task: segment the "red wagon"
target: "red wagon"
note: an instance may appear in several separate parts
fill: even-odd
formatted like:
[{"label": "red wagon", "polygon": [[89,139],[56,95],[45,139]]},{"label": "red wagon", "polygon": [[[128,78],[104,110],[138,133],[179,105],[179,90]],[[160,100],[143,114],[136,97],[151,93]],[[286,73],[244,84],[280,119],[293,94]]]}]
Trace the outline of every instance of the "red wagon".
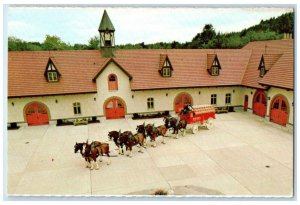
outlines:
[{"label": "red wagon", "polygon": [[187,105],[189,106],[185,106],[183,110],[180,113],[180,119],[184,119],[186,120],[188,125],[187,128],[192,130],[192,133],[195,134],[198,130],[200,126],[203,127],[203,126],[207,128],[207,129],[211,129],[213,126],[212,119],[215,119],[215,110],[214,106],[210,105],[199,105],[191,106]]}]

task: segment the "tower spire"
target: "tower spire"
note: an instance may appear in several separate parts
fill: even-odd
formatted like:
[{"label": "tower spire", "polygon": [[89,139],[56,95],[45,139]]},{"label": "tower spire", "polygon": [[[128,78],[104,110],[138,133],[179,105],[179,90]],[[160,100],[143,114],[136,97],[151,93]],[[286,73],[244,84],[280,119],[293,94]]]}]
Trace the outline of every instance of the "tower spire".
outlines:
[{"label": "tower spire", "polygon": [[100,36],[100,50],[102,50],[102,53],[104,57],[114,57],[115,42],[114,35],[115,29],[105,9],[98,29]]}]

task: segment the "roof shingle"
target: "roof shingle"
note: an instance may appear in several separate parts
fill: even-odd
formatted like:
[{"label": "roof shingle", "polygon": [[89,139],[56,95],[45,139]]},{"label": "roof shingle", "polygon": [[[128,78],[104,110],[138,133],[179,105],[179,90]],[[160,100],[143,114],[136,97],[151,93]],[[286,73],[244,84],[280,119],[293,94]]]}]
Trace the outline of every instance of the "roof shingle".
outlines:
[{"label": "roof shingle", "polygon": [[[162,49],[116,50],[113,61],[127,73],[132,76],[131,85],[132,90],[166,89],[177,88],[241,85],[259,88],[264,88],[261,84],[283,87],[293,88],[293,41],[289,40],[278,40],[276,41],[267,41],[250,43],[242,49]],[[83,50],[71,51],[66,51],[26,51],[8,52],[8,97],[33,96],[97,92],[96,83],[92,81],[96,74],[101,73],[110,60],[102,56],[101,51],[95,50]],[[50,56],[55,60],[55,65],[59,65],[60,78],[59,82],[51,83],[47,82],[44,76],[44,71]],[[166,55],[174,68],[171,78],[163,78],[157,71]],[[213,55],[217,55],[219,61],[222,66],[219,76],[212,76],[206,71]],[[267,66],[271,66],[264,78],[259,77],[258,65],[263,54],[266,55],[266,62]]]}]

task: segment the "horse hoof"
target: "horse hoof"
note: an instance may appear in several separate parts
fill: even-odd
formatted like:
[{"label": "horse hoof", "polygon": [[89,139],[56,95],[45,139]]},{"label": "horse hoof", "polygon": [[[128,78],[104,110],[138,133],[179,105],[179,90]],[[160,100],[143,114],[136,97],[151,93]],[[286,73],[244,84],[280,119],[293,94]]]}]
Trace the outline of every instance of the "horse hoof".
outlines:
[{"label": "horse hoof", "polygon": [[166,142],[162,142],[162,144],[166,144]]}]

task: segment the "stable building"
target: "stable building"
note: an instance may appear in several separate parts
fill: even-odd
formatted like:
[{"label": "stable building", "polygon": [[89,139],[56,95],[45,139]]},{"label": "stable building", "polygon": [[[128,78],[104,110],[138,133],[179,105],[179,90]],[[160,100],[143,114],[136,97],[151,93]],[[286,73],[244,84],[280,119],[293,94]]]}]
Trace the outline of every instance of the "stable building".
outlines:
[{"label": "stable building", "polygon": [[98,29],[100,36],[100,50],[30,51],[24,51],[8,52],[8,123],[34,125],[55,123],[59,120],[69,119],[88,118],[116,119],[130,117],[136,113],[159,113],[166,112],[177,113],[186,104],[213,104],[216,108],[234,110],[242,110],[250,112],[267,120],[283,126],[293,126],[294,101],[293,97],[294,85],[293,81],[294,73],[294,63],[293,40],[291,39],[251,42],[241,49],[144,49],[128,50],[115,48],[115,29],[105,10]]}]

